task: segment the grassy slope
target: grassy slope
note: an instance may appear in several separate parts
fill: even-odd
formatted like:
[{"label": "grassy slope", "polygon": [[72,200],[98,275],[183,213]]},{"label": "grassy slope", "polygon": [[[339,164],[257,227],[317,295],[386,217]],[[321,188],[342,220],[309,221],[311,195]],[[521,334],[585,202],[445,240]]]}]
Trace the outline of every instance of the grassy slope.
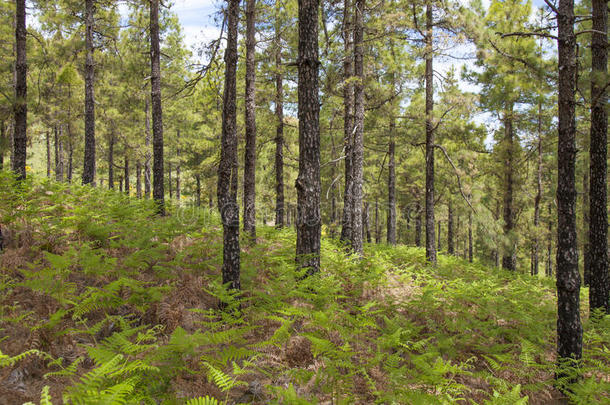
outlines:
[{"label": "grassy slope", "polygon": [[[455,403],[550,403],[561,396],[553,387],[555,296],[552,282],[504,272],[441,255],[436,269],[424,266],[423,250],[411,247],[367,246],[365,259],[359,262],[347,257],[332,239],[322,240],[322,274],[297,283],[293,261],[295,232],[260,226],[258,244],[242,248],[243,296],[240,306],[220,287],[221,229],[215,211],[170,207],[171,217],[153,218],[151,204],[104,191],[44,182],[29,183],[20,191],[5,174],[0,174],[0,222],[9,246],[0,257],[0,351],[0,405],[39,400],[44,386],[49,386],[54,404],[88,398],[91,403],[150,402],[158,398],[170,403],[183,403],[189,398],[207,395],[231,403],[393,403],[406,404]],[[610,316],[597,322],[585,321],[585,378],[574,390],[573,400],[582,403],[610,403]],[[219,298],[232,303],[227,311],[218,311]],[[13,357],[30,350],[28,356]]]}]

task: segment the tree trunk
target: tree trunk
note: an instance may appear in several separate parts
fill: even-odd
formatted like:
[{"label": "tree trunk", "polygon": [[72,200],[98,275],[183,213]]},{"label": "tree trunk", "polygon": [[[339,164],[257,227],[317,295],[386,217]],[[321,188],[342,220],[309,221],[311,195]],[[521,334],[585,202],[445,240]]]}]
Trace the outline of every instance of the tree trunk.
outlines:
[{"label": "tree trunk", "polygon": [[439,251],[439,253],[442,249],[442,238],[441,240],[442,232],[442,225],[440,220],[438,221],[437,222],[438,231],[437,240],[437,251]]},{"label": "tree trunk", "polygon": [[13,149],[14,156],[12,160],[12,169],[20,180],[25,179],[26,175],[27,137],[27,71],[26,48],[26,0],[16,0],[16,15],[15,38],[16,48],[15,71],[15,87],[14,118]]},{"label": "tree trunk", "polygon": [[391,245],[396,245],[396,200],[395,189],[396,185],[395,170],[395,139],[396,123],[394,115],[392,115],[390,123],[390,138],[388,152],[388,205],[387,228],[387,243]]},{"label": "tree trunk", "polygon": [[197,207],[201,207],[201,182],[200,175],[198,174],[195,175],[196,183],[196,205]]},{"label": "tree trunk", "polygon": [[221,215],[223,226],[223,261],[222,274],[223,284],[229,284],[230,289],[240,290],[240,258],[239,235],[239,208],[237,204],[236,188],[234,186],[237,176],[237,138],[236,115],[236,78],[237,56],[237,29],[239,17],[239,0],[228,0],[227,19],[227,43],[225,51],[225,81],[223,99],[221,150],[221,157],[218,170],[218,183],[217,187],[218,201],[218,207]]},{"label": "tree trunk", "polygon": [[[559,0],[557,19],[558,25],[558,143],[558,181],[557,192],[558,218],[556,262],[557,274],[558,319],[557,323],[558,345],[558,361],[562,363],[571,360],[578,361],[582,356],[582,328],[580,316],[580,277],[578,267],[578,259],[575,208],[576,197],[575,176],[575,160],[576,154],[575,137],[576,133],[575,116],[576,38],[574,32],[574,0]],[[557,373],[557,377],[567,377],[561,370]]]},{"label": "tree trunk", "polygon": [[[50,138],[50,134],[48,130],[46,132],[46,164],[47,178],[51,178],[51,153]],[[0,141],[4,141],[4,122],[2,122],[0,127],[1,131],[1,136]],[[0,162],[0,169],[1,167],[1,163],[3,162]]]},{"label": "tree trunk", "polygon": [[585,286],[589,286],[590,266],[589,256],[590,246],[589,242],[590,222],[590,197],[589,188],[590,184],[589,175],[589,170],[583,170],[583,190],[582,194],[583,210],[582,208],[583,216],[583,223],[582,230],[583,246],[582,250],[583,258],[583,281]]},{"label": "tree trunk", "polygon": [[591,219],[589,240],[590,246],[590,311],[600,308],[610,315],[610,283],[608,271],[608,245],[607,241],[608,233],[607,200],[607,130],[608,122],[607,109],[608,105],[607,100],[607,44],[607,25],[608,13],[606,0],[592,0],[593,29],[592,40],[592,69],[591,94],[592,101],[591,112],[590,147],[590,169],[591,177],[590,215]]},{"label": "tree trunk", "polygon": [[548,228],[547,252],[546,270],[545,272],[547,277],[551,277],[553,275],[552,268],[552,239],[553,241],[552,234],[553,225],[552,216],[552,207],[549,202],[548,211],[549,215]]},{"label": "tree trunk", "polygon": [[146,97],[145,106],[145,149],[144,176],[144,194],[146,198],[150,198],[151,188],[151,169],[150,164],[151,156],[150,149],[151,133],[150,128],[149,105],[149,99],[150,98]]},{"label": "tree trunk", "polygon": [[452,255],[455,254],[454,238],[453,215],[453,207],[451,197],[448,203],[448,212],[447,237],[448,253]]},{"label": "tree trunk", "polygon": [[538,152],[537,159],[537,165],[536,178],[537,190],[534,205],[534,249],[532,261],[532,275],[536,276],[539,272],[539,258],[540,244],[538,227],[540,226],[540,204],[542,197],[542,101],[539,101],[538,105],[537,130],[538,137],[537,152]]},{"label": "tree trunk", "polygon": [[114,189],[114,149],[115,139],[114,134],[112,131],[109,142],[108,155],[108,185],[109,189]]},{"label": "tree trunk", "polygon": [[[275,107],[275,113],[277,120],[275,143],[276,148],[275,153],[275,185],[276,193],[275,216],[275,224],[276,228],[282,228],[284,225],[285,209],[284,203],[283,152],[284,137],[283,132],[284,125],[283,108],[283,80],[281,50],[281,39],[280,35],[281,29],[276,21],[275,34],[275,67],[276,71],[275,78],[276,84]],[[276,0],[276,14],[279,14],[280,5],[280,1]],[[277,22],[280,17],[276,15]]]},{"label": "tree trunk", "polygon": [[364,153],[364,92],[363,39],[364,29],[363,18],[364,0],[356,0],[354,10],[354,75],[356,79],[354,87],[354,125],[355,127],[353,141],[352,161],[353,181],[352,203],[353,207],[352,212],[352,241],[351,245],[354,252],[359,255],[363,255],[363,187]]},{"label": "tree trunk", "polygon": [[425,208],[426,214],[426,260],[432,264],[436,264],[435,230],[434,201],[434,141],[433,108],[434,104],[433,75],[433,15],[432,6],[429,0],[426,6],[426,27],[425,42],[426,46],[425,65],[425,83],[426,87],[425,91],[426,95],[425,107],[426,119],[426,204]]},{"label": "tree trunk", "polygon": [[321,234],[320,201],[321,182],[320,177],[320,160],[319,95],[318,76],[319,68],[318,45],[318,22],[319,0],[298,0],[298,7],[298,104],[299,138],[299,173],[296,181],[297,197],[297,237],[296,256],[299,267],[307,269],[307,273],[311,274],[318,271],[320,266],[320,242]]},{"label": "tree trunk", "polygon": [[128,150],[126,147],[125,151],[124,162],[124,177],[125,187],[124,189],[126,194],[129,195],[130,191],[130,186],[129,175],[130,177],[129,168],[129,163]]},{"label": "tree trunk", "polygon": [[256,0],[246,0],[246,67],[245,110],[245,136],[244,177],[243,200],[244,232],[249,235],[253,241],[256,237],[256,215],[255,202],[256,192],[255,188],[256,184],[256,111],[256,79],[255,48],[256,44],[255,35],[255,16]]},{"label": "tree trunk", "polygon": [[70,184],[72,179],[73,173],[73,155],[74,151],[73,142],[71,135],[70,128],[70,124],[67,125],[68,135],[68,166],[67,179]]},{"label": "tree trunk", "polygon": [[473,245],[472,224],[472,212],[469,212],[468,236],[468,258],[470,263],[474,262],[473,261]]},{"label": "tree trunk", "polygon": [[86,12],[85,16],[86,42],[85,85],[85,133],[84,162],[82,180],[82,184],[94,184],[95,178],[95,147],[95,110],[94,87],[94,61],[93,54],[94,50],[93,41],[94,19],[94,0],[85,0],[85,6]]},{"label": "tree trunk", "polygon": [[421,205],[418,198],[416,205],[416,209],[415,230],[415,244],[417,247],[421,247],[422,245],[421,241],[422,237],[422,212]]},{"label": "tree trunk", "polygon": [[381,243],[381,231],[379,225],[379,207],[378,200],[376,197],[375,204],[375,243],[377,244]]},{"label": "tree trunk", "polygon": [[177,156],[176,177],[176,198],[179,202],[181,198],[181,169],[180,154],[181,152],[179,143],[180,137],[180,130],[177,130],[177,140],[178,144],[177,149]]},{"label": "tree trunk", "polygon": [[139,159],[136,162],[136,196],[139,200],[140,199],[142,198],[142,194],[141,173],[141,163]]},{"label": "tree trunk", "polygon": [[344,83],[343,89],[344,107],[344,137],[345,171],[345,177],[344,200],[342,218],[342,226],[340,240],[346,244],[351,244],[352,233],[353,180],[352,159],[353,143],[354,121],[354,87],[351,79],[354,74],[353,57],[352,28],[351,29],[352,19],[351,12],[352,4],[352,0],[344,0],[343,30],[342,30],[344,45],[343,79]]},{"label": "tree trunk", "polygon": [[172,199],[173,197],[173,192],[172,173],[172,166],[171,162],[168,162],[167,165],[168,184],[169,190],[169,198]]},{"label": "tree trunk", "polygon": [[514,243],[514,221],[515,217],[513,203],[514,177],[514,142],[513,119],[513,107],[511,103],[506,110],[504,118],[504,129],[505,131],[504,144],[506,154],[504,164],[505,170],[504,177],[505,185],[503,200],[503,215],[504,225],[503,230],[506,241],[503,252],[502,263],[502,268],[513,271],[516,270],[516,253]]},{"label": "tree trunk", "polygon": [[121,176],[119,176],[119,182],[118,180],[119,186],[119,192],[122,193],[123,193],[123,185],[124,185],[123,181],[123,177]]},{"label": "tree trunk", "polygon": [[162,112],[161,87],[160,60],[159,27],[159,0],[150,0],[150,30],[151,52],[151,90],[153,133],[153,197],[157,205],[157,212],[161,215],[165,215],[164,198],[163,133]]},{"label": "tree trunk", "polygon": [[55,175],[56,181],[62,181],[60,167],[60,141],[58,133],[58,128],[56,124],[54,127],[54,143],[55,171]]},{"label": "tree trunk", "polygon": [[364,206],[363,219],[363,226],[364,234],[366,237],[367,243],[371,243],[372,239],[371,240],[370,221],[370,211],[369,209],[370,207],[368,202],[365,202]]}]

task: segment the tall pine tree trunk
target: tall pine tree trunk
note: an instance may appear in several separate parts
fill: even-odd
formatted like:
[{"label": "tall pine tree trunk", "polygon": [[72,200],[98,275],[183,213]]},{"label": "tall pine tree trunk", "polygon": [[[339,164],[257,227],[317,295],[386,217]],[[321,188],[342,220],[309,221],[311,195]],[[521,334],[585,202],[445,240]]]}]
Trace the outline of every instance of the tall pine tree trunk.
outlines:
[{"label": "tall pine tree trunk", "polygon": [[181,197],[181,167],[180,156],[181,152],[180,147],[180,131],[178,128],[177,133],[177,153],[176,158],[177,156],[176,177],[176,198],[178,202],[180,201]]},{"label": "tall pine tree trunk", "polygon": [[504,128],[505,134],[504,138],[505,156],[504,166],[505,170],[504,177],[504,191],[503,202],[504,236],[507,241],[503,250],[502,267],[508,270],[516,271],[516,254],[513,235],[515,218],[513,202],[514,186],[514,141],[513,118],[513,107],[511,103],[506,110],[504,118]]},{"label": "tall pine tree trunk", "polygon": [[590,150],[590,214],[591,220],[589,229],[590,257],[590,311],[600,308],[610,315],[610,289],[608,269],[608,250],[607,183],[607,128],[608,124],[607,107],[607,70],[608,54],[607,25],[608,13],[606,0],[592,0],[593,29],[592,38],[592,70],[591,93],[592,102],[591,111]]},{"label": "tall pine tree trunk", "polygon": [[[51,178],[51,154],[50,135],[50,131],[46,130],[46,164],[47,178]],[[2,122],[0,128],[2,133],[1,135],[0,142],[4,140],[4,122]],[[0,169],[2,168],[0,165]]]},{"label": "tall pine tree trunk", "polygon": [[237,138],[236,115],[236,78],[237,56],[237,29],[239,17],[239,0],[228,0],[227,19],[227,43],[225,51],[225,81],[223,99],[221,150],[221,157],[218,170],[218,182],[217,186],[218,206],[223,224],[223,261],[222,274],[223,284],[229,283],[229,289],[240,290],[240,258],[239,235],[239,208],[237,204],[236,185],[237,171]]},{"label": "tall pine tree trunk", "polygon": [[[575,82],[577,65],[575,52],[576,42],[574,31],[574,0],[559,0],[557,19],[558,29],[558,157],[557,214],[558,218],[556,263],[557,269],[556,273],[558,316],[557,327],[558,359],[560,363],[570,360],[579,360],[582,356],[582,328],[580,316],[580,275],[578,269],[578,257],[575,210],[576,200],[575,169],[576,146],[575,141],[576,134],[575,117]],[[567,375],[560,371],[557,377],[564,377]]]},{"label": "tall pine tree trunk", "polygon": [[153,133],[153,197],[157,205],[157,212],[161,215],[165,215],[164,196],[164,184],[163,143],[162,104],[161,95],[160,51],[159,34],[159,0],[150,0],[150,30],[151,52],[151,90]]},{"label": "tall pine tree trunk", "polygon": [[537,159],[536,182],[536,194],[534,204],[534,249],[532,261],[532,272],[534,276],[538,275],[539,270],[540,241],[538,228],[540,225],[540,205],[542,197],[542,101],[540,100],[538,104],[537,131],[538,138],[537,147]]},{"label": "tall pine tree trunk", "polygon": [[447,237],[448,253],[453,255],[455,253],[454,238],[453,214],[453,207],[451,197],[448,203],[448,212]]},{"label": "tall pine tree trunk", "polygon": [[15,71],[15,86],[14,119],[13,150],[14,156],[12,160],[12,169],[16,174],[18,179],[25,179],[26,175],[27,137],[27,71],[26,48],[26,0],[16,0],[16,13],[15,38],[16,48]]},{"label": "tall pine tree trunk", "polygon": [[426,27],[425,42],[426,46],[425,67],[425,90],[426,98],[425,102],[426,124],[426,187],[425,198],[426,202],[425,207],[426,237],[426,261],[436,265],[435,227],[434,204],[434,194],[435,190],[434,177],[434,147],[433,108],[434,104],[433,75],[433,12],[430,0],[428,0],[426,7]]},{"label": "tall pine tree trunk", "polygon": [[[390,121],[390,138],[388,152],[388,205],[387,228],[387,243],[391,245],[396,245],[396,194],[395,192],[396,188],[395,165],[395,140],[396,122],[393,114]],[[393,77],[393,83],[394,81],[394,75]]]},{"label": "tall pine tree trunk", "polygon": [[130,191],[130,183],[129,178],[130,174],[129,167],[129,163],[128,150],[129,149],[125,148],[124,165],[124,180],[125,184],[124,189],[126,194],[129,195]]},{"label": "tall pine tree trunk", "polygon": [[472,219],[472,212],[469,212],[468,234],[468,259],[471,264],[473,261],[473,240]]},{"label": "tall pine tree trunk", "polygon": [[275,170],[275,187],[276,191],[275,214],[275,226],[281,229],[284,225],[285,212],[283,166],[284,166],[283,157],[283,151],[284,139],[283,130],[284,126],[283,107],[283,80],[281,50],[281,28],[279,25],[279,12],[281,5],[280,0],[276,0],[276,10],[275,43],[275,84],[276,88],[275,101],[275,113],[277,121],[275,143],[275,160],[274,164]]},{"label": "tall pine tree trunk", "polygon": [[197,207],[201,207],[201,179],[199,174],[197,174],[195,175],[196,183],[196,205]]},{"label": "tall pine tree trunk", "polygon": [[590,196],[589,189],[590,185],[589,174],[589,170],[583,170],[582,187],[583,188],[582,195],[582,201],[583,205],[582,210],[582,224],[583,222],[582,230],[583,246],[582,250],[583,258],[583,281],[585,286],[589,286],[590,268],[589,260],[590,258],[589,254],[590,248],[589,242],[590,222]]},{"label": "tall pine tree trunk", "polygon": [[139,199],[143,198],[142,197],[142,191],[141,176],[142,172],[141,163],[139,159],[136,162],[136,197]]},{"label": "tall pine tree trunk", "polygon": [[318,49],[318,22],[319,0],[298,0],[298,101],[299,141],[299,170],[296,182],[297,196],[297,237],[296,256],[299,267],[307,268],[307,273],[311,274],[318,271],[320,266],[320,239],[321,235],[320,196],[321,189],[320,170],[319,88],[318,81],[319,64]]},{"label": "tall pine tree trunk", "polygon": [[168,184],[169,192],[169,197],[170,199],[173,198],[173,189],[172,170],[172,166],[171,162],[168,162],[167,165]]},{"label": "tall pine tree trunk", "polygon": [[256,121],[255,117],[256,101],[256,75],[255,52],[256,41],[255,38],[255,16],[256,0],[246,0],[246,67],[245,110],[245,135],[246,141],[244,163],[244,195],[243,199],[244,221],[244,230],[254,241],[256,237],[256,218],[255,201],[256,193],[255,189],[256,183]]},{"label": "tall pine tree trunk", "polygon": [[109,189],[114,189],[114,149],[115,139],[114,134],[112,131],[109,142],[108,155],[108,185]]},{"label": "tall pine tree trunk", "polygon": [[353,140],[352,163],[353,178],[352,207],[352,241],[351,245],[354,252],[359,255],[363,255],[363,181],[364,159],[364,73],[363,58],[364,50],[363,39],[364,29],[363,18],[364,0],[356,0],[354,10],[354,75],[356,79],[354,87],[354,125],[355,127]]},{"label": "tall pine tree trunk", "polygon": [[352,159],[353,143],[354,121],[354,87],[351,79],[354,74],[353,60],[352,23],[352,0],[344,0],[344,11],[342,32],[344,43],[343,82],[344,114],[344,132],[345,176],[344,199],[342,218],[342,226],[340,240],[344,243],[351,244],[352,233],[353,180]]},{"label": "tall pine tree trunk", "polygon": [[150,148],[151,136],[150,124],[149,109],[149,99],[146,95],[145,108],[145,150],[144,173],[144,194],[146,198],[150,198],[151,188],[151,168],[150,164],[151,158]]},{"label": "tall pine tree trunk", "polygon": [[93,41],[94,19],[94,0],[85,0],[85,27],[86,31],[85,36],[86,52],[85,75],[85,138],[84,161],[82,180],[82,184],[94,184],[95,178],[95,115],[94,82],[94,61],[93,54],[94,50]]}]

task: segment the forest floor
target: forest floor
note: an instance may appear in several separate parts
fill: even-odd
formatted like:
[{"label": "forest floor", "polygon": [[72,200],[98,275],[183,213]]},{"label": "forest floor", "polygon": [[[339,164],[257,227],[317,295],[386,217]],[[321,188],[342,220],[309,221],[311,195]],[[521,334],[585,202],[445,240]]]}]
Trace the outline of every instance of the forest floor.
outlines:
[{"label": "forest floor", "polygon": [[[255,245],[242,241],[242,297],[229,296],[221,285],[222,231],[217,213],[206,209],[169,207],[170,216],[155,218],[152,204],[113,192],[37,179],[18,186],[6,173],[0,173],[0,222],[6,246],[0,257],[0,404],[41,403],[165,403],[214,404],[218,403],[349,404],[432,404],[443,403],[486,404],[551,404],[565,401],[554,385],[556,300],[553,281],[486,267],[441,253],[437,267],[426,266],[422,249],[407,246],[367,245],[363,261],[348,257],[334,239],[322,238],[322,268],[320,274],[301,280],[294,266],[295,231],[259,226]],[[581,382],[572,388],[571,401],[585,404],[610,403],[610,317],[590,320],[583,304],[584,357]],[[221,311],[219,301],[230,303]],[[584,288],[581,302],[588,302]]]}]

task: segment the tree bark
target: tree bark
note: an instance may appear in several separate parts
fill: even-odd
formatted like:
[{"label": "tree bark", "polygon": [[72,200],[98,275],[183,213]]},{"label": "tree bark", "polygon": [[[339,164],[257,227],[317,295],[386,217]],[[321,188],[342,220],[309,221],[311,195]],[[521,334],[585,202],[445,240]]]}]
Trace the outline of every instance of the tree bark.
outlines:
[{"label": "tree bark", "polygon": [[114,134],[112,131],[109,142],[108,155],[108,185],[109,189],[114,189],[114,149],[115,139]]},{"label": "tree bark", "polygon": [[70,184],[71,183],[73,175],[73,159],[74,147],[72,138],[70,130],[70,124],[67,125],[68,137],[68,165],[67,180]]},{"label": "tree bark", "polygon": [[468,258],[470,263],[474,262],[473,261],[473,242],[472,221],[472,212],[469,212],[468,234]]},{"label": "tree bark", "polygon": [[513,107],[512,104],[507,107],[504,118],[504,127],[505,133],[504,140],[505,154],[504,166],[505,170],[504,177],[503,215],[504,225],[503,230],[506,243],[503,251],[502,264],[502,268],[513,271],[516,271],[516,251],[514,243],[514,234],[513,236],[515,216],[513,204],[514,180],[514,141],[513,118]]},{"label": "tree bark", "polygon": [[26,47],[26,0],[16,0],[16,12],[15,17],[16,21],[15,30],[16,55],[15,64],[15,86],[14,119],[13,150],[14,156],[12,160],[12,168],[18,179],[22,180],[26,178],[27,137],[27,70]]},{"label": "tree bark", "polygon": [[447,237],[448,253],[452,255],[455,254],[454,238],[453,213],[453,207],[451,197],[448,203],[448,212]]},{"label": "tree bark", "polygon": [[546,270],[545,272],[547,277],[551,277],[553,275],[552,268],[553,268],[552,263],[552,239],[553,241],[552,232],[553,227],[552,214],[552,207],[549,202],[548,211],[549,216],[548,225],[548,232],[547,249],[547,253]]},{"label": "tree bark", "polygon": [[363,60],[364,52],[363,38],[364,30],[363,18],[364,0],[356,0],[354,11],[354,75],[356,79],[354,87],[354,125],[355,127],[353,140],[352,163],[353,178],[352,225],[352,241],[351,245],[354,252],[359,255],[363,255],[363,181],[364,159],[364,72]]},{"label": "tree bark", "polygon": [[276,0],[276,13],[275,42],[275,67],[276,71],[275,76],[276,87],[275,102],[275,113],[277,120],[275,143],[275,185],[276,193],[275,216],[275,224],[276,228],[281,228],[284,226],[285,208],[284,203],[283,152],[284,139],[283,130],[284,126],[283,107],[283,80],[281,50],[281,39],[280,35],[281,29],[279,25],[279,17],[280,1]]},{"label": "tree bark", "polygon": [[256,73],[255,54],[256,50],[255,29],[255,16],[256,0],[246,0],[246,67],[245,110],[245,136],[244,177],[243,200],[244,232],[250,236],[251,240],[255,240],[256,236],[256,208],[255,204],[256,192],[256,111]]},{"label": "tree bark", "polygon": [[160,57],[159,28],[159,0],[150,0],[150,30],[151,52],[151,94],[152,110],[153,132],[153,197],[157,205],[157,212],[161,215],[165,215],[164,196],[163,134],[162,111],[161,88]]},{"label": "tree bark", "polygon": [[171,162],[168,162],[167,165],[168,184],[169,192],[169,198],[172,199],[173,197],[173,189],[172,170],[172,166]]},{"label": "tree bark", "polygon": [[351,79],[354,74],[353,57],[352,26],[352,17],[351,13],[352,5],[352,0],[344,0],[343,30],[344,50],[343,75],[344,123],[345,179],[343,212],[342,215],[342,225],[340,241],[346,244],[351,244],[352,236],[352,226],[353,186],[352,154],[353,148],[354,116],[354,87]]},{"label": "tree bark", "polygon": [[590,222],[590,197],[589,188],[590,184],[589,175],[589,170],[584,170],[583,174],[582,185],[583,189],[582,196],[583,210],[582,208],[583,219],[582,217],[583,223],[582,229],[583,245],[582,251],[583,257],[583,281],[585,286],[589,286],[590,266],[589,257],[590,246],[589,242]]},{"label": "tree bark", "polygon": [[142,198],[142,194],[141,173],[141,163],[139,159],[136,162],[136,196],[139,200],[140,199]]},{"label": "tree bark", "polygon": [[150,125],[149,108],[149,99],[150,98],[146,97],[145,106],[145,149],[144,174],[144,194],[146,198],[150,198],[151,188],[151,169],[150,165],[151,157],[150,149],[151,135]]},{"label": "tree bark", "polygon": [[396,185],[395,170],[395,140],[396,122],[393,114],[390,121],[390,136],[388,152],[388,205],[387,228],[387,243],[391,245],[396,245],[396,198],[395,189]]},{"label": "tree bark", "polygon": [[57,124],[54,127],[54,141],[55,163],[55,175],[56,181],[63,181],[63,171],[61,159],[61,141],[59,137]]},{"label": "tree bark", "polygon": [[591,311],[600,308],[610,315],[610,283],[608,271],[608,245],[607,241],[608,233],[607,200],[607,128],[608,124],[607,107],[607,51],[607,25],[608,13],[606,0],[592,0],[593,31],[592,38],[592,71],[591,92],[592,103],[591,111],[590,146],[590,214],[591,220],[589,229],[590,257],[590,290],[589,299]]},{"label": "tree bark", "polygon": [[426,119],[426,204],[425,208],[426,212],[426,260],[432,264],[436,264],[436,253],[435,238],[434,193],[435,189],[434,180],[434,141],[433,108],[434,104],[433,75],[433,13],[431,2],[428,1],[426,7],[426,27],[425,42],[426,46],[425,67],[425,83],[426,87],[425,91],[426,95],[425,107]]},{"label": "tree bark", "polygon": [[320,263],[320,240],[321,236],[320,195],[321,190],[320,169],[319,89],[318,80],[319,65],[318,48],[318,22],[319,0],[298,0],[298,103],[299,137],[299,170],[296,182],[297,196],[297,237],[296,256],[299,267],[307,269],[307,273],[311,274],[319,271]]},{"label": "tree bark", "polygon": [[196,205],[197,207],[201,207],[201,182],[200,175],[198,174],[195,175],[196,183]]},{"label": "tree bark", "polygon": [[378,200],[376,197],[375,204],[375,243],[377,244],[381,243],[381,231],[379,225],[379,207]]},{"label": "tree bark", "polygon": [[[51,178],[51,153],[50,138],[50,134],[48,130],[46,132],[46,164],[47,178]],[[1,143],[4,139],[4,122],[3,121],[0,125],[1,132],[1,136],[0,141]],[[0,163],[0,169],[1,167],[1,161]]]},{"label": "tree bark", "polygon": [[[569,360],[578,361],[582,356],[582,328],[580,316],[580,277],[578,269],[578,259],[575,208],[576,199],[575,170],[576,147],[575,142],[576,129],[575,122],[575,82],[577,67],[575,51],[576,39],[574,32],[574,0],[559,0],[557,19],[558,25],[558,176],[557,196],[558,217],[556,262],[558,309],[557,331],[558,337],[558,362],[563,363]],[[560,370],[557,374],[558,377],[566,377],[565,373]]]},{"label": "tree bark", "polygon": [[536,195],[534,203],[534,248],[532,262],[532,275],[537,276],[539,272],[539,258],[540,244],[538,227],[540,226],[540,205],[542,197],[542,101],[540,100],[538,104],[537,129],[538,140],[537,147],[537,159],[536,182]]},{"label": "tree bark", "polygon": [[440,220],[438,221],[437,222],[438,231],[437,240],[437,251],[441,252],[440,251],[442,250],[442,238],[441,240],[442,232],[442,224]]},{"label": "tree bark", "polygon": [[236,184],[237,172],[237,138],[236,115],[236,78],[237,56],[237,29],[239,17],[239,0],[228,0],[227,19],[227,43],[225,51],[225,81],[223,97],[222,129],[221,144],[221,157],[218,170],[218,183],[217,187],[218,205],[223,224],[223,263],[222,272],[223,284],[229,284],[230,289],[240,290],[240,258],[239,235],[239,208],[237,204],[236,188],[232,185]]},{"label": "tree bark", "polygon": [[363,221],[363,226],[364,234],[366,237],[367,243],[371,243],[372,239],[371,237],[370,224],[370,207],[368,202],[364,202]]},{"label": "tree bark", "polygon": [[415,230],[415,244],[418,248],[422,246],[421,240],[422,234],[422,212],[421,205],[418,198],[416,205],[416,209]]},{"label": "tree bark", "polygon": [[129,195],[130,191],[130,186],[129,175],[130,177],[129,168],[129,163],[128,150],[129,149],[125,148],[124,165],[124,180],[125,184],[124,189],[126,194]]},{"label": "tree bark", "polygon": [[181,151],[179,141],[180,143],[180,131],[178,128],[177,133],[177,143],[178,141],[177,150],[177,156],[176,177],[176,198],[179,202],[181,198],[181,166],[180,157]]},{"label": "tree bark", "polygon": [[85,6],[86,52],[85,75],[85,138],[84,161],[82,180],[82,184],[94,184],[95,178],[95,147],[95,109],[94,86],[94,61],[93,54],[94,50],[93,43],[94,17],[94,0],[85,0]]}]

